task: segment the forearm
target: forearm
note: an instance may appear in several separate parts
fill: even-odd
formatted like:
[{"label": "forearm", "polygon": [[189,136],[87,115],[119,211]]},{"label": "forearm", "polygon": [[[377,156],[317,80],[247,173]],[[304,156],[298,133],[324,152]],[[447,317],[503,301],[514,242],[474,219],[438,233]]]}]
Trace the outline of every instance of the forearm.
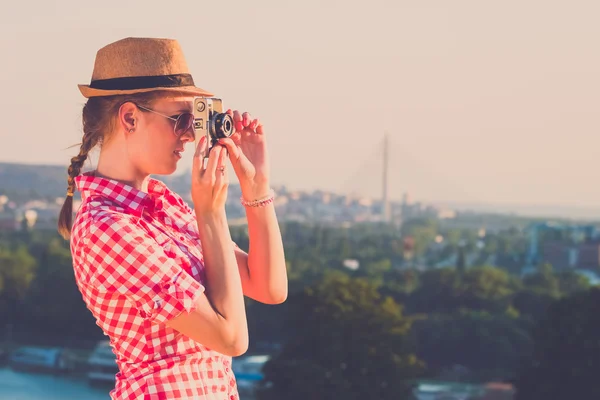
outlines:
[{"label": "forearm", "polygon": [[214,309],[223,319],[227,321],[236,333],[247,335],[247,327],[243,293],[235,255],[225,213],[214,216],[208,216],[197,215],[198,230],[203,251],[206,276],[206,295]]},{"label": "forearm", "polygon": [[280,230],[274,206],[272,203],[262,207],[246,207],[249,236],[248,267],[248,272],[255,292],[263,294],[269,303],[281,303],[287,298],[288,285],[284,251]]}]

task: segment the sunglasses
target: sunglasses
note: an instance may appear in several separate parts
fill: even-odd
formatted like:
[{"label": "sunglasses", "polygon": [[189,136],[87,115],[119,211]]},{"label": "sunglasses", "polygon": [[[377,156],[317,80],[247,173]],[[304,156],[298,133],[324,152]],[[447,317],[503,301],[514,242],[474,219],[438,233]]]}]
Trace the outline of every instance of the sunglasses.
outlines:
[{"label": "sunglasses", "polygon": [[[170,120],[175,122],[174,127],[174,134],[179,137],[187,132],[193,127],[194,119],[194,114],[187,112],[177,115],[170,116],[163,114],[151,109],[138,105],[137,106],[138,108],[160,115]],[[195,132],[192,128],[192,136],[195,138]]]}]

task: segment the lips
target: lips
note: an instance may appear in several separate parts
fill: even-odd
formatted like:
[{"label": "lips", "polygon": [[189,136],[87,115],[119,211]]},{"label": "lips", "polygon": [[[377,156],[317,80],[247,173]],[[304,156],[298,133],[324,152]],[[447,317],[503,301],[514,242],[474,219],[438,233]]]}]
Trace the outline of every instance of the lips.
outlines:
[{"label": "lips", "polygon": [[185,150],[183,149],[179,149],[172,152],[174,153],[174,154],[180,158],[182,157],[182,154],[181,153]]}]

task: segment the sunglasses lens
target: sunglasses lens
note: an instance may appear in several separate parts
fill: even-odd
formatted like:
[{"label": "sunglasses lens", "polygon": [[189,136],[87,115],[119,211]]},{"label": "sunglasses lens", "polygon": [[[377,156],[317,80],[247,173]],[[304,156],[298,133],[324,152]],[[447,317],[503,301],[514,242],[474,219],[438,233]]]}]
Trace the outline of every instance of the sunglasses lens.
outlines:
[{"label": "sunglasses lens", "polygon": [[192,127],[194,119],[194,115],[190,113],[184,113],[179,116],[175,125],[175,135],[180,136],[186,133]]}]

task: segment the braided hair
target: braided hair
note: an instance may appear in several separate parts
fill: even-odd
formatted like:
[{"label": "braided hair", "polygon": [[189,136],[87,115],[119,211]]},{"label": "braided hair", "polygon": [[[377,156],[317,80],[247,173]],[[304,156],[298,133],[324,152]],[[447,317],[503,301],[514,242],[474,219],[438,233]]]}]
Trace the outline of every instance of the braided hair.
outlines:
[{"label": "braided hair", "polygon": [[151,107],[153,102],[160,97],[173,96],[177,93],[167,93],[159,91],[151,91],[153,92],[138,93],[131,95],[126,95],[95,97],[89,98],[83,108],[82,113],[83,136],[78,155],[71,158],[71,162],[68,168],[67,187],[66,199],[61,209],[58,221],[58,231],[66,240],[70,239],[73,215],[73,196],[76,189],[75,184],[75,179],[80,173],[89,153],[96,145],[104,143],[110,133],[114,130],[116,117],[122,104],[130,102],[147,107]]}]

